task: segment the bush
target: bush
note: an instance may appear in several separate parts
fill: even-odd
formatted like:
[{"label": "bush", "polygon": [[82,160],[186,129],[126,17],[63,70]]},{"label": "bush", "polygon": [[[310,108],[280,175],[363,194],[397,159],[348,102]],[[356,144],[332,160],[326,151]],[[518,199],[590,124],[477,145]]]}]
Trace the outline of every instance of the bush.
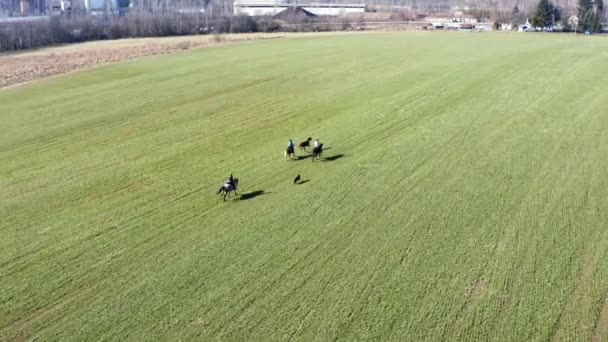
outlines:
[{"label": "bush", "polygon": [[256,21],[252,17],[248,16],[236,16],[232,19],[229,32],[234,33],[247,33],[258,32],[258,26]]},{"label": "bush", "polygon": [[276,32],[280,30],[281,30],[281,25],[279,21],[271,19],[262,19],[258,21],[258,30],[261,32]]}]

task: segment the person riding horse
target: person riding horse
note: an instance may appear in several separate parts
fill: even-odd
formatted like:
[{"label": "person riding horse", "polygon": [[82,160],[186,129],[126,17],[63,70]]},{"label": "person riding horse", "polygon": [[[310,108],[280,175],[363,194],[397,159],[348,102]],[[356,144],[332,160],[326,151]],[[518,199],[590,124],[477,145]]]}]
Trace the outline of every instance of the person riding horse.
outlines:
[{"label": "person riding horse", "polygon": [[233,172],[231,172],[228,179],[225,184],[226,184],[232,187],[235,187],[235,184],[234,179],[232,173]]},{"label": "person riding horse", "polygon": [[312,150],[312,158],[311,158],[314,163],[315,159],[320,160],[321,157],[323,152],[323,143],[317,144],[316,144],[318,141],[314,143],[316,145]]},{"label": "person riding horse", "polygon": [[286,150],[285,151],[284,155],[286,159],[289,157],[295,157],[295,151],[294,144],[292,140],[293,139],[289,139],[288,145]]},{"label": "person riding horse", "polygon": [[236,196],[237,194],[238,178],[233,178],[232,173],[230,173],[228,180],[221,186],[217,193],[218,194],[223,194],[222,198],[225,202],[227,196],[229,196],[231,192],[234,192]]}]

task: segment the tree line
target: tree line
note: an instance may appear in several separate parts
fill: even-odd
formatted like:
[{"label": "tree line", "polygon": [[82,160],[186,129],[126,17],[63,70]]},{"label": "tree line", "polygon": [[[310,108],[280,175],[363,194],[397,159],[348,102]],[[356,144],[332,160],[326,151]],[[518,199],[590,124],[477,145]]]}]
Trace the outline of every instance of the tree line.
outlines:
[{"label": "tree line", "polygon": [[602,32],[602,22],[604,17],[604,7],[603,0],[578,0],[576,20],[572,21],[567,18],[562,18],[561,10],[552,3],[551,0],[541,0],[538,4],[531,22],[532,26],[544,30],[548,28],[553,28],[558,21],[562,22],[565,31],[593,32]]},{"label": "tree line", "polygon": [[21,50],[59,44],[99,40],[145,37],[155,37],[202,34],[243,33],[264,32],[314,32],[351,29],[356,22],[348,18],[324,18],[296,19],[287,21],[263,17],[236,16],[226,17],[207,18],[201,14],[174,14],[153,15],[149,13],[142,13],[119,17],[110,18],[99,16],[61,16],[51,17],[47,20],[20,22],[0,23],[0,52]]}]

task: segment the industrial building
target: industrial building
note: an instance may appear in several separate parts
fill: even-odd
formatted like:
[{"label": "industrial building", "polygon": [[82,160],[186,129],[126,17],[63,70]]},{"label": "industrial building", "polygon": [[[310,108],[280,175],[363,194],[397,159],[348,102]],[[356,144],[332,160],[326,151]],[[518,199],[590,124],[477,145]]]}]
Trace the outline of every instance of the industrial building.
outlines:
[{"label": "industrial building", "polygon": [[85,12],[95,14],[95,12],[99,12],[107,10],[114,10],[119,8],[119,0],[0,0],[0,16],[4,15],[13,16],[24,16],[39,15],[58,14],[70,12]]},{"label": "industrial building", "polygon": [[307,3],[287,4],[280,0],[236,0],[234,3],[234,15],[261,16],[274,16],[290,8],[300,8],[307,12],[317,16],[338,16],[353,13],[364,13],[366,8],[366,4],[342,4],[320,3]]}]

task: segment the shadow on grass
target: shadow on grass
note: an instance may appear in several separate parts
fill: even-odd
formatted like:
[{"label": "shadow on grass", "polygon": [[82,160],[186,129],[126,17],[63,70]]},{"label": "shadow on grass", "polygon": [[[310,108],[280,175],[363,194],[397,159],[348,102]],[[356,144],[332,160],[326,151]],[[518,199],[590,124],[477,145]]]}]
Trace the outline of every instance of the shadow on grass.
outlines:
[{"label": "shadow on grass", "polygon": [[309,155],[301,156],[297,156],[297,159],[295,160],[301,160],[311,158],[311,157],[310,153]]},{"label": "shadow on grass", "polygon": [[306,179],[308,180],[304,180],[300,181],[297,183],[295,183],[299,185],[304,184],[310,182],[310,180]]},{"label": "shadow on grass", "polygon": [[342,154],[336,154],[338,155],[329,156],[324,158],[323,160],[326,161],[334,161],[340,159],[344,157],[346,157],[346,155]]},{"label": "shadow on grass", "polygon": [[263,190],[257,190],[250,192],[241,194],[238,200],[242,201],[245,200],[249,200],[263,195],[270,194],[270,192],[266,192]]}]

